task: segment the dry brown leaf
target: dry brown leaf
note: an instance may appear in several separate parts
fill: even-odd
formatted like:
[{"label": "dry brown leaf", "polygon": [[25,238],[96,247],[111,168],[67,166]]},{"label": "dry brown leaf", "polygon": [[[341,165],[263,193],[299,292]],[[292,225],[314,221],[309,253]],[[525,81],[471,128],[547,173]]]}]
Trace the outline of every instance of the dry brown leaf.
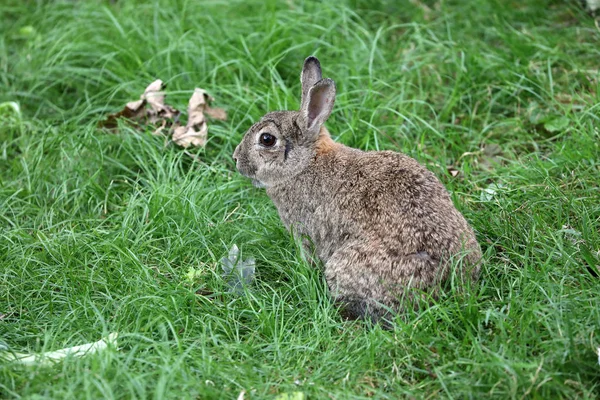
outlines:
[{"label": "dry brown leaf", "polygon": [[227,114],[225,110],[221,108],[213,108],[209,106],[210,102],[214,101],[214,98],[206,93],[203,89],[196,88],[190,100],[190,105],[189,107],[207,114],[209,117],[226,122]]},{"label": "dry brown leaf", "polygon": [[449,172],[452,177],[457,177],[460,173],[460,171],[455,168],[451,166],[447,167],[447,169],[448,173]]},{"label": "dry brown leaf", "polygon": [[202,89],[196,88],[194,92],[189,101],[188,110],[188,122],[187,126],[199,125],[205,122],[204,111],[207,104],[207,99],[209,96]]},{"label": "dry brown leaf", "polygon": [[[153,132],[153,135],[155,135],[159,136],[163,134],[163,132],[167,126],[167,120],[165,120],[163,119],[160,124],[156,128]],[[167,134],[168,136],[168,133]]]},{"label": "dry brown leaf", "polygon": [[162,80],[158,79],[149,85],[145,90],[141,98],[146,100],[150,105],[155,112],[160,112],[164,106],[165,94],[161,91],[164,87]]},{"label": "dry brown leaf", "polygon": [[146,89],[141,97],[142,99],[147,101],[151,108],[148,112],[149,123],[156,123],[161,120],[165,119],[172,119],[177,117],[180,113],[179,111],[170,106],[165,104],[165,94],[161,91],[165,88],[162,80],[158,79],[151,83]]},{"label": "dry brown leaf", "polygon": [[208,106],[208,102],[214,99],[207,94],[203,89],[196,88],[189,101],[188,108],[188,121],[185,127],[180,126],[175,128],[173,134],[172,138],[175,143],[186,148],[191,145],[196,146],[204,146],[207,140],[208,128],[204,112],[214,118],[224,120],[226,119],[226,114],[224,110],[217,108],[213,109]]},{"label": "dry brown leaf", "polygon": [[195,146],[203,146],[206,144],[208,129],[206,123],[203,123],[198,131],[192,127],[182,126],[175,128],[172,138],[175,143],[185,148],[189,147],[190,145]]},{"label": "dry brown leaf", "polygon": [[178,120],[180,112],[176,109],[165,103],[164,85],[161,79],[157,79],[147,86],[144,93],[140,96],[140,100],[129,102],[122,111],[108,116],[107,120],[101,122],[100,126],[110,129],[118,127],[117,120],[121,118],[125,118],[135,122],[138,127],[149,124],[156,126],[152,134],[170,136],[172,141],[181,146],[186,148],[190,146],[204,146],[207,140],[208,128],[205,114],[212,118],[224,121],[228,118],[225,110],[220,108],[210,108],[209,102],[215,100],[202,89],[196,88],[188,103],[188,121],[185,126],[181,126]]},{"label": "dry brown leaf", "polygon": [[[137,101],[128,102],[124,108],[120,112],[109,115],[106,120],[101,122],[99,126],[110,129],[114,129],[118,127],[117,120],[123,118],[142,124],[143,123],[160,124],[163,126],[156,131],[161,131],[167,125],[171,125],[164,120],[169,119],[175,119],[179,116],[180,112],[172,107],[164,103],[165,95],[162,91],[165,84],[159,79],[148,85],[144,92]],[[149,110],[145,105],[150,105]]]},{"label": "dry brown leaf", "polygon": [[127,103],[125,107],[120,112],[109,115],[106,120],[100,122],[100,126],[111,130],[116,129],[118,125],[117,120],[123,118],[130,120],[135,121],[142,119],[146,111],[144,107],[145,105],[145,100],[140,100],[136,101]]},{"label": "dry brown leaf", "polygon": [[141,99],[142,100],[133,101],[126,104],[126,108],[127,108],[133,111],[140,111],[140,110],[145,104],[145,100]]},{"label": "dry brown leaf", "polygon": [[221,108],[212,108],[207,106],[205,111],[208,116],[215,119],[223,121],[227,121],[227,114],[225,110]]}]

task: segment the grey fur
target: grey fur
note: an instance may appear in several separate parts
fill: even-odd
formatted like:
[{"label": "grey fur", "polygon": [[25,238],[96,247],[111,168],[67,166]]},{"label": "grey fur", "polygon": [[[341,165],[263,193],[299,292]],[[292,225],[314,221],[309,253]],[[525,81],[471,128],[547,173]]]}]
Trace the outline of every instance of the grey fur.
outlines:
[{"label": "grey fur", "polygon": [[[284,225],[299,234],[310,237],[318,257],[325,265],[325,276],[334,299],[343,305],[345,315],[352,318],[368,318],[379,320],[393,311],[401,310],[404,302],[414,299],[415,291],[425,296],[435,296],[441,283],[449,279],[453,265],[459,276],[476,280],[479,276],[481,252],[472,229],[454,206],[446,189],[434,175],[412,158],[397,152],[365,152],[333,142],[323,125],[332,110],[335,94],[334,81],[321,79],[320,65],[316,58],[308,57],[301,74],[303,93],[300,111],[271,111],[250,128],[234,152],[238,170],[257,184],[264,187],[277,208]],[[259,136],[267,132],[278,138],[270,149],[260,144]]]},{"label": "grey fur", "polygon": [[332,111],[335,100],[336,88],[332,79],[322,79],[317,82],[309,89],[305,100],[301,108],[299,123],[304,135],[309,135],[314,136],[319,133],[323,124],[328,118]]},{"label": "grey fur", "polygon": [[308,96],[309,91],[316,83],[322,79],[322,74],[319,60],[315,56],[310,56],[305,60],[301,74],[302,93],[301,102],[301,109],[303,109]]}]

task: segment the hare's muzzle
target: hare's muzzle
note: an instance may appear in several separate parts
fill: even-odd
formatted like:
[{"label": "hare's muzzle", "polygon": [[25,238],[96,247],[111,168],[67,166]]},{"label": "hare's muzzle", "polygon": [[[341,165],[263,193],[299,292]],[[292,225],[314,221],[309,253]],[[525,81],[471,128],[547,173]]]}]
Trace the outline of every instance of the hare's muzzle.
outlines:
[{"label": "hare's muzzle", "polygon": [[241,150],[240,151],[241,144],[236,147],[232,157],[234,162],[236,163],[236,168],[240,174],[241,174],[246,177],[251,178],[252,178],[252,174],[245,164],[240,158],[240,154]]},{"label": "hare's muzzle", "polygon": [[237,164],[238,158],[239,149],[240,145],[238,145],[234,151],[233,155],[232,157],[235,163]]}]

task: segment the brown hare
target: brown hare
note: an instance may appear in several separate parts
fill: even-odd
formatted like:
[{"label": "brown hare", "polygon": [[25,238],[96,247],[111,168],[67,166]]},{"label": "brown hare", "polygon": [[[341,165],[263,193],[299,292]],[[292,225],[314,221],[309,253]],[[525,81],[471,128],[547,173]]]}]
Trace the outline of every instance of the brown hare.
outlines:
[{"label": "brown hare", "polygon": [[403,303],[415,298],[415,292],[434,297],[441,284],[456,271],[456,275],[477,280],[481,251],[473,231],[459,211],[455,208],[447,191],[434,174],[408,156],[392,151],[362,151],[334,142],[323,125],[332,111],[337,88],[331,79],[322,79],[320,64],[316,57],[307,57],[301,74],[302,92],[300,111],[271,111],[251,127],[235,150],[233,157],[240,173],[252,179],[256,186],[264,187],[274,203],[285,226],[298,234],[310,237],[316,254],[323,263],[325,276],[333,298],[342,305],[344,313],[349,318],[369,318],[376,321],[402,309]]}]

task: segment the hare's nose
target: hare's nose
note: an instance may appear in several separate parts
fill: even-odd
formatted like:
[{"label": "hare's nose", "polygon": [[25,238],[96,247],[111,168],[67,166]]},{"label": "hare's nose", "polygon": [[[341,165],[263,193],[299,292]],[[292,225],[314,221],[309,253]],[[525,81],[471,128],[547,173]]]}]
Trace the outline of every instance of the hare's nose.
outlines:
[{"label": "hare's nose", "polygon": [[235,162],[237,163],[239,149],[239,145],[238,145],[235,150],[232,157],[234,161]]}]

